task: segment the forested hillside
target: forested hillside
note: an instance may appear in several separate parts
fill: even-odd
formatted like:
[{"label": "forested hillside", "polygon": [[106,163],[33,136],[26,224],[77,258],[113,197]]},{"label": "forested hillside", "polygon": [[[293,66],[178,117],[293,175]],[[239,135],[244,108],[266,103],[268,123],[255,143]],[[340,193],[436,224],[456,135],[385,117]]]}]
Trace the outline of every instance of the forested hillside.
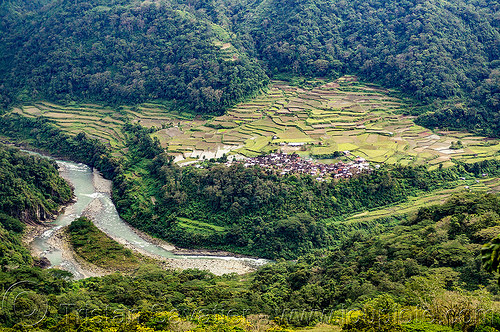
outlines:
[{"label": "forested hillside", "polygon": [[[375,238],[364,230],[352,231],[337,249],[318,258],[312,255],[303,257],[298,263],[282,263],[266,267],[257,273],[252,288],[261,293],[266,307],[271,308],[279,304],[273,303],[272,299],[287,299],[287,309],[322,306],[334,306],[358,301],[364,298],[371,298],[382,292],[389,294],[400,301],[415,305],[419,282],[423,290],[430,290],[428,283],[435,282],[435,286],[450,289],[457,287],[473,290],[481,285],[496,293],[495,279],[481,268],[480,247],[485,243],[499,235],[499,220],[500,204],[498,195],[482,194],[462,194],[452,198],[442,205],[420,209],[417,214],[405,220],[398,226],[386,229]],[[282,287],[285,279],[286,286]]]},{"label": "forested hillside", "polygon": [[18,149],[10,148],[0,144],[0,269],[11,268],[31,264],[32,260],[28,250],[21,245],[20,235],[23,231],[27,223],[33,224],[38,222],[45,221],[57,214],[60,206],[71,200],[72,192],[68,184],[60,177],[55,164],[47,160],[21,153]]},{"label": "forested hillside", "polygon": [[230,55],[223,52],[224,44],[232,41],[229,33],[211,22],[196,18],[188,12],[177,9],[170,2],[142,3],[131,1],[119,1],[110,6],[106,1],[77,2],[71,1],[56,1],[44,7],[35,17],[30,15],[12,18],[3,28],[4,32],[2,44],[13,49],[8,52],[11,57],[7,63],[11,67],[3,74],[4,99],[20,99],[43,98],[60,101],[83,100],[115,104],[136,103],[151,100],[167,100],[172,108],[186,108],[199,113],[219,113],[237,101],[254,93],[266,85],[267,77],[255,61],[236,51]]},{"label": "forested hillside", "polygon": [[0,195],[2,198],[0,202],[0,211],[4,214],[18,219],[24,222],[29,222],[33,223],[45,220],[49,218],[58,211],[59,206],[67,202],[71,199],[72,195],[70,187],[59,175],[56,164],[47,160],[21,153],[16,149],[6,147],[0,144],[0,170],[1,174]]},{"label": "forested hillside", "polygon": [[[165,271],[153,266],[142,265],[131,277],[119,274],[70,282],[62,271],[25,268],[9,271],[0,271],[0,286],[5,289],[17,281],[24,281],[16,291],[21,292],[19,301],[15,299],[16,292],[6,292],[4,312],[0,312],[0,323],[15,331],[46,316],[36,327],[41,331],[103,331],[121,327],[122,331],[146,330],[203,331],[290,331],[295,327],[313,326],[318,323],[329,324],[323,327],[330,331],[373,331],[374,323],[382,331],[497,331],[500,327],[498,313],[488,311],[488,315],[473,316],[473,310],[486,310],[498,296],[496,277],[480,269],[480,246],[499,234],[499,196],[485,193],[473,194],[467,193],[455,196],[442,205],[426,207],[413,216],[403,219],[400,225],[381,228],[376,239],[367,229],[353,231],[331,251],[323,250],[301,257],[297,261],[281,262],[266,266],[256,273],[243,276],[229,275],[218,277],[202,271]],[[378,308],[379,314],[388,315],[371,322],[357,316],[373,314]],[[391,315],[395,311],[414,313],[404,319]],[[346,315],[346,309],[356,313],[356,320]],[[427,311],[425,316],[413,316],[419,312],[417,308]],[[12,311],[13,303],[20,307]],[[33,315],[27,314],[34,308]]]},{"label": "forested hillside", "polygon": [[[253,54],[266,61],[270,73],[293,72],[297,74],[321,76],[341,72],[357,73],[366,80],[397,88],[425,104],[450,99],[448,104],[433,103],[430,110],[438,110],[437,115],[424,117],[421,122],[430,126],[461,128],[478,131],[488,135],[499,135],[498,114],[500,105],[499,74],[500,39],[498,15],[498,3],[494,1],[477,1],[467,2],[459,0],[449,1],[351,1],[319,0],[291,1],[271,0],[250,2],[248,7],[241,7],[240,2],[234,3],[235,25],[240,33],[253,43],[246,43]],[[441,113],[445,111],[449,121],[440,122]]]},{"label": "forested hillside", "polygon": [[82,2],[65,0],[25,4],[22,0],[1,2],[0,9],[5,17],[0,26],[1,47],[0,96],[4,106],[20,101],[42,98],[59,101],[88,101],[115,104],[127,104],[162,99],[169,107],[203,113],[218,113],[264,87],[268,78],[295,75],[336,77],[341,74],[358,74],[364,80],[399,89],[420,106],[413,111],[422,115],[419,121],[426,126],[468,130],[491,136],[499,136],[499,70],[500,40],[497,2],[493,1],[377,1],[306,0],[300,1],[265,0],[259,1],[238,1],[224,0],[139,2],[128,0],[109,2],[97,0]]}]

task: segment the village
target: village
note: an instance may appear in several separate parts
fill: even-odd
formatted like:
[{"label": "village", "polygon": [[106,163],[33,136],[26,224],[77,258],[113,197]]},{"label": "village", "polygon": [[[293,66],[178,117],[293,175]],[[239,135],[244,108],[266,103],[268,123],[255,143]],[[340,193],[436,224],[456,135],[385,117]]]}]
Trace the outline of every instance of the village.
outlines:
[{"label": "village", "polygon": [[336,179],[343,178],[349,178],[360,173],[372,171],[369,164],[364,158],[358,157],[353,161],[345,163],[341,161],[336,163],[328,164],[315,161],[311,159],[304,159],[297,154],[273,153],[264,156],[260,156],[237,161],[228,161],[225,165],[229,165],[236,163],[243,163],[245,167],[259,166],[265,169],[276,172],[281,175],[292,174],[307,174],[316,177],[316,180],[323,181],[328,178],[332,178]]}]

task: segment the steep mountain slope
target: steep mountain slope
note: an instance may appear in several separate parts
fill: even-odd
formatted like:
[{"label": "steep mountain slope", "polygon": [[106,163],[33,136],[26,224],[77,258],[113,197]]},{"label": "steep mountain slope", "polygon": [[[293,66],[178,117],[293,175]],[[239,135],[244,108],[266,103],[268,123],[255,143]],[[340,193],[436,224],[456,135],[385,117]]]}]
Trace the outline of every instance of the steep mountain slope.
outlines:
[{"label": "steep mountain slope", "polygon": [[490,136],[500,136],[499,113],[500,102],[499,77],[500,35],[499,4],[494,0],[466,2],[462,0],[405,1],[284,0],[189,0],[144,2],[125,0],[109,2],[101,0],[81,2],[62,0],[27,5],[20,1],[11,0],[0,5],[6,19],[1,26],[2,46],[0,95],[4,106],[16,101],[42,98],[60,101],[94,101],[120,105],[155,100],[167,101],[171,108],[189,109],[198,113],[219,113],[265,86],[268,75],[287,74],[314,76],[335,76],[348,73],[360,75],[363,79],[399,89],[422,106],[414,112],[421,114],[420,123],[432,127],[463,129]]},{"label": "steep mountain slope", "polygon": [[28,250],[22,246],[20,236],[24,229],[26,223],[34,223],[46,220],[58,212],[59,206],[68,202],[72,196],[71,188],[59,175],[54,163],[44,159],[24,154],[15,149],[6,147],[0,143],[0,269],[11,268],[21,265],[31,264],[32,260]]},{"label": "steep mountain slope", "polygon": [[[457,308],[464,304],[458,294],[442,292],[441,288],[466,294],[466,290],[487,289],[495,293],[498,289],[494,276],[481,269],[480,246],[499,234],[499,195],[464,193],[453,197],[443,204],[420,209],[416,214],[395,227],[386,229],[375,237],[362,229],[351,232],[339,248],[323,255],[310,255],[302,257],[296,263],[284,262],[267,266],[256,273],[250,288],[258,295],[262,308],[273,308],[277,311],[286,310],[288,317],[294,317],[291,313],[294,309],[300,312],[328,307],[342,307],[376,297],[381,294],[398,299],[397,302],[430,310],[430,316],[436,317],[440,307],[446,309],[450,318],[450,307]],[[387,329],[375,328],[372,321],[368,328],[348,330],[345,325],[341,331],[402,331],[396,328]],[[441,329],[422,328],[403,331],[446,331]],[[446,325],[457,327],[462,325],[462,331],[473,330],[463,328],[465,324],[457,319],[456,323]],[[497,331],[499,327],[490,321],[490,331]]]},{"label": "steep mountain slope", "polygon": [[20,220],[26,222],[36,222],[45,220],[57,212],[59,206],[69,201],[72,196],[70,187],[59,175],[57,171],[57,166],[52,162],[36,157],[31,156],[21,153],[17,150],[0,145],[0,195],[2,198],[0,202],[0,213]]},{"label": "steep mountain slope", "polygon": [[42,98],[57,100],[81,100],[105,102],[117,104],[132,103],[155,99],[165,99],[198,112],[219,112],[236,101],[255,92],[266,84],[267,78],[262,69],[244,55],[236,51],[229,57],[223,49],[225,43],[230,42],[230,36],[216,25],[204,20],[197,19],[185,11],[178,10],[169,2],[144,3],[123,1],[112,4],[102,1],[79,2],[69,1],[55,1],[44,7],[37,17],[25,20],[18,20],[18,26],[11,26],[4,38],[16,45],[14,41],[22,40],[22,45],[14,52],[10,70],[4,80],[11,94],[16,94],[19,99]]},{"label": "steep mountain slope", "polygon": [[446,1],[380,1],[302,0],[298,1],[264,0],[249,3],[243,11],[238,4],[233,5],[237,30],[248,40],[253,40],[254,54],[267,62],[270,73],[289,72],[305,75],[326,75],[338,72],[354,72],[369,81],[379,82],[385,86],[398,88],[412,97],[426,104],[440,100],[449,100],[448,104],[432,104],[431,110],[440,109],[452,111],[446,113],[447,122],[433,121],[429,117],[421,121],[427,125],[470,129],[489,135],[500,135],[498,113],[500,105],[499,74],[500,36],[499,32],[498,5],[497,1],[467,2],[460,0]]}]

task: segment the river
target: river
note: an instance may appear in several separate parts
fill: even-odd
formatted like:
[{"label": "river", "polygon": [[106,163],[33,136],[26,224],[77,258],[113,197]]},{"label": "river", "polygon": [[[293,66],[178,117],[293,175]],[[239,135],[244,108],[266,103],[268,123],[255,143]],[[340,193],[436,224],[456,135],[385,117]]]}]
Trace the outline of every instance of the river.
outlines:
[{"label": "river", "polygon": [[[51,226],[31,242],[32,251],[42,257],[46,257],[52,266],[71,272],[76,280],[94,275],[75,260],[72,252],[68,245],[60,240],[56,242],[56,237],[62,228],[69,225],[73,220],[83,215],[90,217],[98,228],[109,236],[127,247],[140,253],[167,262],[168,267],[180,269],[195,268],[209,271],[218,275],[229,273],[243,273],[250,272],[267,263],[267,260],[242,257],[236,257],[223,253],[217,255],[175,254],[176,248],[169,244],[152,238],[134,229],[120,218],[111,198],[111,181],[104,179],[98,172],[83,164],[53,159],[57,162],[60,169],[60,173],[74,188],[75,202],[67,206],[63,212],[52,222],[47,224]],[[24,151],[30,153],[34,152]]]}]

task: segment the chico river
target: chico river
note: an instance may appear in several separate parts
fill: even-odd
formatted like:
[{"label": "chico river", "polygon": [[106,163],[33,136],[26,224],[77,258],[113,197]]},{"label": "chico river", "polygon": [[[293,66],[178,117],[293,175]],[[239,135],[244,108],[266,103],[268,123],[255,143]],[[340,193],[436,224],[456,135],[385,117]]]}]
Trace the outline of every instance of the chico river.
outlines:
[{"label": "chico river", "polygon": [[185,255],[175,253],[175,247],[161,241],[157,241],[135,230],[120,218],[111,198],[111,182],[105,179],[96,171],[86,165],[45,157],[55,160],[59,166],[61,175],[74,187],[75,202],[68,205],[55,221],[47,224],[51,226],[31,242],[32,250],[40,256],[48,259],[52,267],[57,267],[71,272],[76,280],[94,275],[90,273],[74,259],[72,251],[64,241],[55,241],[55,238],[62,228],[68,225],[75,219],[83,215],[90,217],[98,228],[109,236],[127,247],[140,253],[166,262],[167,267],[180,269],[193,268],[208,270],[216,274],[249,272],[268,262],[267,260],[242,257],[235,257],[224,253],[212,255],[197,255],[193,254]]}]

